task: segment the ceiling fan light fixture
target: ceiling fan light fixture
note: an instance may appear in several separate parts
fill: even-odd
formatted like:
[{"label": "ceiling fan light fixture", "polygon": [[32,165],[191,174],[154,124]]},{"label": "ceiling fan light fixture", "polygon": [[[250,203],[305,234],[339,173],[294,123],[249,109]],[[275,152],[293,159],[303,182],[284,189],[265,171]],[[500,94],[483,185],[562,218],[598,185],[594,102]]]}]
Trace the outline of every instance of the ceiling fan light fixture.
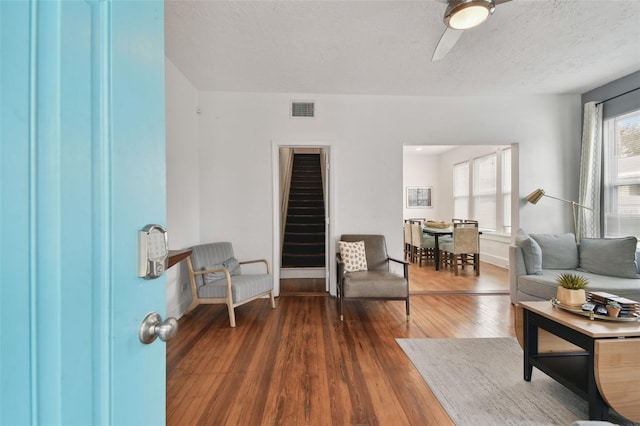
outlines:
[{"label": "ceiling fan light fixture", "polygon": [[447,26],[452,29],[463,30],[475,27],[485,21],[489,15],[493,13],[495,9],[495,5],[493,0],[454,0],[449,2],[445,12],[444,21]]}]

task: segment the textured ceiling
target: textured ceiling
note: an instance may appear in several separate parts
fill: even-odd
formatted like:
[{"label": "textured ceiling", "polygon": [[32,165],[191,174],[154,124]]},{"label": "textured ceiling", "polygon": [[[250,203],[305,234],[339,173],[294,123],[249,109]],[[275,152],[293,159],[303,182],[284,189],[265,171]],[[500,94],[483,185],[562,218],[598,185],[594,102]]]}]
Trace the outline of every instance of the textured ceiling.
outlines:
[{"label": "textured ceiling", "polygon": [[431,56],[444,29],[442,17],[446,5],[435,0],[411,1],[225,1],[167,0],[165,4],[166,55],[199,90],[259,92],[447,96],[468,95],[521,95],[567,93],[582,93],[640,69],[640,0],[515,0],[499,5],[487,22],[464,33],[456,45],[442,61],[431,63]]}]

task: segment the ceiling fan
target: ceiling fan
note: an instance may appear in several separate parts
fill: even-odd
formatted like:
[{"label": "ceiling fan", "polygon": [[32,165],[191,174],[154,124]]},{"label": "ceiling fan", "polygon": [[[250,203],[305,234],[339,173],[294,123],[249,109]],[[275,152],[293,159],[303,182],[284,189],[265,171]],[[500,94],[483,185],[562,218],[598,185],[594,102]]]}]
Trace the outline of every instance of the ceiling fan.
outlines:
[{"label": "ceiling fan", "polygon": [[443,3],[448,3],[443,20],[446,26],[446,28],[436,48],[432,57],[432,62],[440,60],[453,48],[465,29],[470,29],[484,22],[494,12],[495,6],[512,0],[436,0]]}]

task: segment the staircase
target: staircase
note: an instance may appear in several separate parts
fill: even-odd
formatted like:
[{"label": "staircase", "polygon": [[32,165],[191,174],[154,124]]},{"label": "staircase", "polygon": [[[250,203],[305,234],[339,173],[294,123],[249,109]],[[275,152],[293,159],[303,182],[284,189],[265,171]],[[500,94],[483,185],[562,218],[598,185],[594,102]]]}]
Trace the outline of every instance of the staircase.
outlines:
[{"label": "staircase", "polygon": [[325,212],[320,154],[294,154],[284,239],[282,255],[282,268],[312,268],[325,266]]}]

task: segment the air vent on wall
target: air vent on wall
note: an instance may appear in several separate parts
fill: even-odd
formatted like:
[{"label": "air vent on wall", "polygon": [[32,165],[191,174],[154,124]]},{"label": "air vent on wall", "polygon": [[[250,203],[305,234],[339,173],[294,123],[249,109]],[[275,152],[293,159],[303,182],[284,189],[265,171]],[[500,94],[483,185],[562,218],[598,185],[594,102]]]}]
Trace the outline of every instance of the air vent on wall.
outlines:
[{"label": "air vent on wall", "polygon": [[315,117],[315,103],[311,101],[291,101],[291,117],[298,117],[311,118]]}]

